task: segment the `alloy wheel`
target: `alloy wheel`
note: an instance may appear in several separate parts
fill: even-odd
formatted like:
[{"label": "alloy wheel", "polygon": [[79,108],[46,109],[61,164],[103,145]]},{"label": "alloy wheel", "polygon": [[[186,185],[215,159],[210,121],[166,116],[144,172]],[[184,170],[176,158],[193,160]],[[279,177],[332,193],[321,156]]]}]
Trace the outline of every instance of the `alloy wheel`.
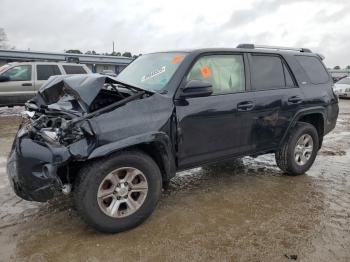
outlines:
[{"label": "alloy wheel", "polygon": [[101,210],[108,216],[115,218],[127,217],[137,211],[142,205],[146,198],[148,191],[148,183],[144,174],[138,169],[131,167],[123,167],[112,171],[105,177],[98,188],[97,197],[98,204]]},{"label": "alloy wheel", "polygon": [[298,140],[295,147],[294,154],[295,161],[298,165],[302,166],[306,164],[308,162],[312,155],[313,149],[313,138],[308,134],[303,134]]}]

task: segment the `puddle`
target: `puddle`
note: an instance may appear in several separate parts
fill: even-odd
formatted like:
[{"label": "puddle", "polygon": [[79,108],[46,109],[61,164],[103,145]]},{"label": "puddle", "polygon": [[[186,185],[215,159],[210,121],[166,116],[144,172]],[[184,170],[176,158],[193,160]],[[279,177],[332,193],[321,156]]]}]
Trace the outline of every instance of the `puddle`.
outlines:
[{"label": "puddle", "polygon": [[288,261],[284,254],[298,255],[298,261],[350,261],[350,255],[350,142],[350,101],[343,101],[341,107],[340,124],[334,132],[324,139],[324,146],[311,169],[306,175],[295,177],[284,176],[275,164],[274,155],[270,154],[253,158],[249,157],[201,167],[181,172],[170,182],[169,189],[165,191],[153,215],[142,225],[130,231],[113,235],[100,234],[85,225],[76,214],[70,198],[60,198],[44,204],[22,201],[9,189],[4,167],[13,136],[16,131],[19,119],[13,116],[0,118],[0,261],[214,261]]}]

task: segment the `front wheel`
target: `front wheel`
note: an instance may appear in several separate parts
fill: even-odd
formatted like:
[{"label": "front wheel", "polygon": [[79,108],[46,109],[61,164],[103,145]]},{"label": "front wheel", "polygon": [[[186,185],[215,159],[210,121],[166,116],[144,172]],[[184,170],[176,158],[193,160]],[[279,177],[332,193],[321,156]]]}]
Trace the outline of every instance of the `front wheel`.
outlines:
[{"label": "front wheel", "polygon": [[298,122],[294,128],[290,131],[289,136],[278,151],[275,154],[276,161],[279,168],[287,174],[292,175],[297,175],[304,174],[312,165],[316,157],[319,147],[319,139],[317,131],[314,126],[308,123]]},{"label": "front wheel", "polygon": [[160,170],[151,157],[140,152],[133,151],[125,151],[111,156],[106,159],[99,160],[88,164],[79,172],[75,185],[74,198],[75,205],[80,215],[89,225],[102,232],[114,233],[123,231],[137,226],[147,219],[154,209],[161,194],[161,190],[162,182]]}]

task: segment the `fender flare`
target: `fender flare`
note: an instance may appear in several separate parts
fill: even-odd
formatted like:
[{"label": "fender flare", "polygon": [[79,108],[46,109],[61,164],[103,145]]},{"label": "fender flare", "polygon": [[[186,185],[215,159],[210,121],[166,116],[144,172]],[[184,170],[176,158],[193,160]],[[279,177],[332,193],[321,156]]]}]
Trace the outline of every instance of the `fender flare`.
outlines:
[{"label": "fender flare", "polygon": [[[326,112],[324,107],[319,106],[317,107],[305,108],[300,110],[295,114],[284,134],[279,145],[279,147],[285,142],[288,137],[288,135],[290,131],[295,125],[301,117],[311,114],[313,114],[317,113],[322,115],[323,117],[324,124],[323,126],[325,130],[326,124]],[[323,132],[325,131],[324,129]]]},{"label": "fender flare", "polygon": [[145,144],[154,144],[157,148],[158,152],[157,152],[160,156],[165,174],[163,174],[163,180],[167,181],[174,176],[175,176],[176,170],[174,155],[172,151],[171,141],[168,135],[164,132],[151,132],[143,134],[132,136],[115,142],[103,145],[96,148],[92,151],[88,157],[89,160],[109,155],[115,152],[132,147],[136,147]]}]

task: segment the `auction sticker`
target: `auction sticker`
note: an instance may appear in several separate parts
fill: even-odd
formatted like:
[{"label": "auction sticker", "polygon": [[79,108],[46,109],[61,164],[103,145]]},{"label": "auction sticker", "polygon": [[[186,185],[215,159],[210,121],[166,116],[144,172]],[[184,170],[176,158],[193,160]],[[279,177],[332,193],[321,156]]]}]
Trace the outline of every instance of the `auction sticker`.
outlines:
[{"label": "auction sticker", "polygon": [[141,82],[143,82],[154,77],[159,75],[165,72],[166,68],[166,66],[163,66],[159,68],[143,76],[142,75]]}]

